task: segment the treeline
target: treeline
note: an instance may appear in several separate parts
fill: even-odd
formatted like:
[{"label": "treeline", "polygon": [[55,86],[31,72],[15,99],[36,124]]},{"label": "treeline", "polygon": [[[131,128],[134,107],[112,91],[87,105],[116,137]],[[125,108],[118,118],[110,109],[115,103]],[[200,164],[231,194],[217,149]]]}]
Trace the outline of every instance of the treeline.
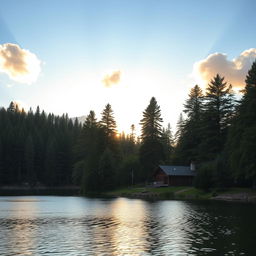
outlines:
[{"label": "treeline", "polygon": [[231,85],[224,81],[224,77],[217,75],[211,80],[204,95],[201,89],[197,85],[191,89],[189,96],[184,105],[185,121],[181,117],[178,124],[178,131],[177,142],[173,158],[173,162],[179,164],[184,163],[188,164],[191,160],[196,162],[199,167],[195,185],[202,188],[235,186],[251,186],[256,187],[256,153],[255,149],[256,145],[256,62],[254,62],[246,77],[244,90],[242,91],[243,95],[239,100],[235,98]]},{"label": "treeline", "polygon": [[31,109],[27,112],[19,109],[18,105],[11,102],[7,109],[3,108],[0,109],[0,185],[21,185],[40,186],[38,185],[52,186],[67,185],[72,183],[72,171],[73,159],[72,148],[81,130],[81,126],[79,125],[77,120],[73,123],[66,114],[60,117],[52,114],[47,115],[44,111],[40,111],[39,106],[34,113]]},{"label": "treeline", "polygon": [[79,124],[77,120],[73,122],[67,115],[60,116],[48,115],[38,107],[36,111],[20,111],[12,102],[8,109],[0,109],[0,181],[1,185],[16,184],[28,184],[32,186],[40,184],[48,186],[68,185],[73,184],[79,185],[84,193],[105,191],[113,188],[152,181],[152,174],[156,166],[160,164],[189,165],[193,160],[197,167],[197,175],[195,185],[201,188],[236,186],[256,186],[256,62],[254,62],[246,77],[243,96],[238,99],[232,91],[232,86],[227,83],[224,78],[217,74],[210,82],[204,93],[198,85],[192,88],[184,105],[183,113],[178,121],[176,134],[173,136],[170,126],[163,127],[160,107],[154,96],[142,114],[140,138],[136,136],[134,124],[132,125],[130,134],[117,134],[116,123],[111,105],[107,103],[98,120],[94,111],[90,111],[83,124]]}]

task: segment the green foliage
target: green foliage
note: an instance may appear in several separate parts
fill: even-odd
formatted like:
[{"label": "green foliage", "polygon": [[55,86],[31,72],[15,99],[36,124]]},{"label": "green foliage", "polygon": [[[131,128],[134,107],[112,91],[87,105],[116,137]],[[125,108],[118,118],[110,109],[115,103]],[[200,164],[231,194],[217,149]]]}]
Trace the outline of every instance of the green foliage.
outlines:
[{"label": "green foliage", "polygon": [[100,159],[98,168],[99,178],[99,189],[102,191],[113,189],[115,185],[115,170],[116,164],[115,162],[113,153],[110,149],[106,148],[106,149],[103,153]]},{"label": "green foliage", "polygon": [[162,126],[161,124],[162,122],[160,106],[157,103],[156,99],[153,96],[150,101],[150,103],[146,109],[143,113],[143,117],[140,123],[142,127],[141,130],[142,133],[141,136],[142,141],[151,140],[159,140],[161,136]]},{"label": "green foliage", "polygon": [[[0,177],[1,175],[0,184],[9,185],[13,184],[17,185],[28,184],[31,186],[38,184],[47,185],[67,185],[72,184],[71,175],[72,177],[72,162],[73,156],[71,151],[76,137],[74,132],[75,128],[71,120],[65,114],[61,117],[52,114],[46,115],[44,111],[41,112],[39,106],[34,114],[31,108],[27,113],[23,110],[20,111],[17,106],[12,102],[6,111],[5,107],[0,109],[0,135],[1,141],[0,164]],[[81,129],[78,124],[77,129]]]},{"label": "green foliage", "polygon": [[202,126],[203,104],[203,95],[202,91],[198,85],[197,85],[190,90],[189,96],[184,105],[184,112],[187,116],[187,120],[183,120],[182,115],[181,115],[177,125],[176,140],[177,144],[175,149],[175,153],[173,157],[173,162],[177,164],[189,164],[192,160],[200,163],[200,151],[199,147],[202,142]]},{"label": "green foliage", "polygon": [[171,160],[172,152],[173,154],[174,141],[170,125],[169,123],[166,129],[164,128],[162,129],[162,133],[161,140],[163,148],[163,152],[165,161],[166,164],[170,164]]},{"label": "green foliage", "polygon": [[131,154],[124,157],[123,157],[119,170],[117,173],[117,184],[119,187],[122,186],[132,185],[137,183],[138,181],[143,180],[144,177],[141,177],[141,173],[139,160],[137,155],[133,154]]},{"label": "green foliage", "polygon": [[83,193],[98,193],[115,187],[117,183],[116,178],[117,160],[119,151],[116,133],[116,124],[110,104],[107,104],[102,113],[102,117],[100,122],[97,122],[94,111],[91,111],[87,117],[75,148],[75,154],[76,158],[74,168],[73,176],[76,183],[81,185],[81,189]]},{"label": "green foliage", "polygon": [[102,117],[100,123],[100,124],[105,130],[107,137],[110,137],[115,136],[116,132],[116,123],[114,117],[112,108],[110,104],[107,104],[105,107],[105,108],[102,113]]},{"label": "green foliage", "polygon": [[74,184],[79,185],[80,185],[82,180],[83,180],[83,177],[85,169],[85,161],[83,160],[76,162],[73,167],[72,180]]},{"label": "green foliage", "polygon": [[54,137],[50,137],[48,140],[46,147],[45,162],[45,183],[48,185],[52,186],[56,184],[57,180],[57,175],[56,171],[57,167],[57,156],[56,141]]},{"label": "green foliage", "polygon": [[234,178],[237,183],[242,185],[249,184],[256,187],[256,156],[255,152],[256,138],[256,110],[256,60],[249,71],[245,81],[246,85],[243,96],[237,109],[235,117],[231,127],[226,147],[226,151],[228,155],[228,162]]},{"label": "green foliage", "polygon": [[140,161],[142,165],[143,169],[143,176],[149,181],[152,177],[153,170],[161,163],[164,158],[163,146],[161,142],[157,140],[145,140],[142,144],[140,148],[139,155],[140,153]]},{"label": "green foliage", "polygon": [[197,85],[195,85],[190,91],[189,96],[184,105],[184,113],[186,113],[188,117],[188,118],[187,122],[189,120],[194,122],[200,120],[201,118],[202,111],[203,105],[203,93],[201,88]]},{"label": "green foliage", "polygon": [[195,187],[198,188],[206,190],[206,191],[210,189],[213,185],[213,174],[215,166],[215,164],[211,162],[210,163],[206,163],[200,166],[200,167],[197,171],[197,175],[195,179]]},{"label": "green foliage", "polygon": [[229,87],[225,81],[224,83],[224,77],[221,77],[217,74],[211,81],[207,88],[204,106],[202,121],[202,127],[201,131],[202,135],[202,142],[200,145],[201,157],[201,161],[207,161],[212,160],[223,150],[225,143],[227,135],[228,127],[230,126],[231,120],[233,116],[234,107],[234,103],[231,84]]},{"label": "green foliage", "polygon": [[36,174],[34,170],[34,146],[33,141],[31,136],[30,134],[27,138],[25,148],[25,162],[27,174],[27,178],[26,178],[28,182],[31,186],[35,185],[36,178]]}]

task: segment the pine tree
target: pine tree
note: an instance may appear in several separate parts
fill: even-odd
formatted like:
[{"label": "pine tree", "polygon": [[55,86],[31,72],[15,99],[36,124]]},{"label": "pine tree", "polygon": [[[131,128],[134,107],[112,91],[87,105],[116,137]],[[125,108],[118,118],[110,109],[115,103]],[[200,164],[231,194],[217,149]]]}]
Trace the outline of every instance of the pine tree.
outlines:
[{"label": "pine tree", "polygon": [[240,104],[237,109],[237,112],[230,130],[227,143],[227,153],[229,157],[229,164],[230,168],[233,172],[234,179],[241,184],[244,182],[248,183],[252,185],[256,188],[256,153],[255,149],[256,143],[256,80],[256,61],[254,61],[250,70],[249,70],[245,80],[246,84],[243,97],[242,98]]},{"label": "pine tree", "polygon": [[157,103],[156,98],[152,97],[148,106],[143,113],[143,117],[140,123],[142,127],[141,130],[142,131],[141,138],[141,145],[139,154],[141,163],[144,171],[144,175],[146,179],[151,179],[153,170],[155,169],[160,162],[164,161],[164,156],[163,147],[161,139],[162,133],[162,122],[160,106]]},{"label": "pine tree", "polygon": [[8,108],[7,109],[8,112],[12,112],[12,113],[16,112],[16,107],[14,102],[12,100]]},{"label": "pine tree", "polygon": [[179,118],[176,125],[176,131],[174,139],[175,145],[176,143],[176,146],[179,141],[182,135],[184,126],[184,123],[185,119],[184,121],[183,115],[184,114],[180,113]]},{"label": "pine tree", "polygon": [[135,142],[135,126],[136,125],[132,124],[130,130],[131,128],[130,139],[134,144]]},{"label": "pine tree", "polygon": [[184,108],[183,112],[187,114],[188,118],[187,120],[190,121],[200,120],[201,118],[203,102],[203,93],[201,88],[197,85],[196,85],[190,90],[189,97],[184,104]]},{"label": "pine tree", "polygon": [[95,128],[97,125],[97,121],[96,117],[95,112],[91,110],[89,114],[86,118],[84,125],[85,127],[90,128]]},{"label": "pine tree", "polygon": [[174,142],[172,133],[170,123],[169,125],[168,123],[167,128],[163,128],[162,131],[161,141],[162,141],[164,155],[165,163],[170,163],[171,159],[171,157],[173,150]]},{"label": "pine tree", "polygon": [[114,118],[114,113],[112,109],[110,104],[107,104],[105,107],[105,108],[102,113],[102,117],[100,123],[101,125],[105,130],[107,137],[111,137],[115,136],[116,132],[116,122]]},{"label": "pine tree", "polygon": [[142,126],[141,131],[142,132],[141,137],[142,141],[149,140],[159,140],[161,136],[162,126],[161,124],[163,121],[161,117],[161,112],[160,107],[157,103],[156,99],[153,96],[150,101],[150,103],[146,109],[143,113],[143,118],[140,122],[141,126]]},{"label": "pine tree", "polygon": [[203,137],[200,150],[202,154],[201,159],[206,161],[210,160],[214,160],[219,153],[223,150],[224,144],[226,140],[227,132],[228,127],[230,126],[233,115],[234,107],[234,101],[231,84],[229,87],[225,81],[224,83],[224,78],[217,74],[211,81],[207,88],[206,93],[203,115],[202,120],[202,135]]},{"label": "pine tree", "polygon": [[[81,189],[83,193],[92,192],[97,192],[101,189],[101,185],[99,183],[99,165],[100,159],[106,147],[106,137],[105,128],[100,125],[97,121],[94,111],[90,111],[89,115],[87,116],[85,121],[81,132],[76,144],[75,149],[75,163],[73,171],[73,178],[77,184],[81,185]],[[107,139],[110,140],[110,138]]]},{"label": "pine tree", "polygon": [[177,126],[177,140],[174,157],[174,162],[177,164],[188,164],[192,161],[200,162],[200,153],[199,146],[202,141],[201,129],[201,125],[203,108],[203,94],[201,88],[197,85],[191,89],[187,99],[184,105],[184,109],[183,111],[187,116],[186,120],[180,119]]}]

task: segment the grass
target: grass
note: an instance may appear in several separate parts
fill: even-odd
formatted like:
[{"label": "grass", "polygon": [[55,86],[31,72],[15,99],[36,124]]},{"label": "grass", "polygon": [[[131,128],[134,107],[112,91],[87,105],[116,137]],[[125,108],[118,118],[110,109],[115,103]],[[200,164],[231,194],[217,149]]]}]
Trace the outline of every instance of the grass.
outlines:
[{"label": "grass", "polygon": [[243,193],[247,193],[251,195],[255,195],[256,197],[256,190],[254,190],[250,188],[242,188],[239,187],[235,188],[230,188],[226,190],[220,191],[218,191],[218,194],[232,194]]},{"label": "grass", "polygon": [[207,199],[211,197],[211,193],[207,193],[201,190],[197,189],[193,187],[184,186],[172,187],[158,187],[160,188],[149,187],[133,186],[135,187],[117,189],[106,193],[106,195],[111,196],[118,196],[146,198],[165,199]]},{"label": "grass", "polygon": [[124,197],[136,198],[159,199],[196,199],[205,200],[213,198],[215,196],[220,195],[231,194],[246,193],[251,196],[256,196],[256,191],[248,188],[231,188],[224,190],[216,190],[208,191],[201,190],[191,186],[165,187],[153,188],[155,187],[145,187],[137,185],[136,186],[117,189],[109,192],[105,193],[106,196],[117,197],[121,196]]},{"label": "grass", "polygon": [[194,187],[189,187],[188,189],[177,194],[179,198],[192,199],[210,199],[212,197],[212,193],[211,192],[207,192],[196,188]]}]

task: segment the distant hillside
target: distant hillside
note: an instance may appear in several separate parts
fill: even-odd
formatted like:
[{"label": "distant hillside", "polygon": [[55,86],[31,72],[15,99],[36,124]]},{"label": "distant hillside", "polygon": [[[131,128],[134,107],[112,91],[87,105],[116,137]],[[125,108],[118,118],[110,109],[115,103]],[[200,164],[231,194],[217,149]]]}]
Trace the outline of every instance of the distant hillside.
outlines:
[{"label": "distant hillside", "polygon": [[75,117],[71,118],[71,119],[74,123],[76,118],[77,118],[79,123],[83,124],[86,119],[86,116],[81,116],[79,117]]}]

